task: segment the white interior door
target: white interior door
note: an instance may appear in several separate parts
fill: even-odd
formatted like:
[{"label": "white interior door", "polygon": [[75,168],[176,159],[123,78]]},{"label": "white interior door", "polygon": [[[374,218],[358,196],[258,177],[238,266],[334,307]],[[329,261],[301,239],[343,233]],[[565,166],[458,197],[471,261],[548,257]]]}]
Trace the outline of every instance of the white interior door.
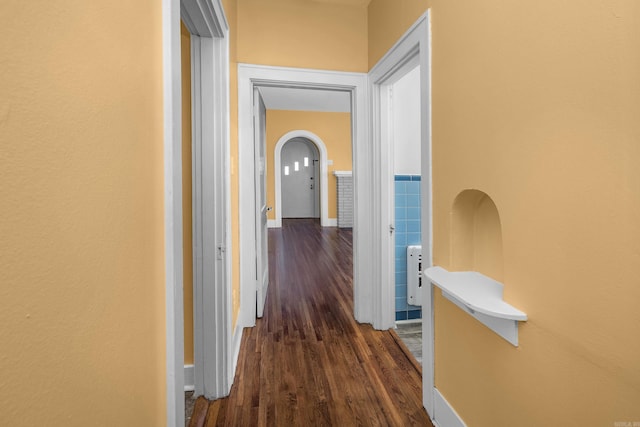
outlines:
[{"label": "white interior door", "polygon": [[264,309],[269,281],[268,262],[268,239],[267,216],[271,208],[267,206],[266,175],[266,108],[257,88],[254,91],[254,122],[255,138],[256,192],[256,205],[257,209],[256,216],[256,265],[257,279],[256,311],[257,317],[262,317],[264,313]]},{"label": "white interior door", "polygon": [[319,218],[319,206],[318,193],[319,182],[317,175],[318,158],[317,149],[307,140],[291,140],[285,144],[281,152],[281,166],[282,218]]}]

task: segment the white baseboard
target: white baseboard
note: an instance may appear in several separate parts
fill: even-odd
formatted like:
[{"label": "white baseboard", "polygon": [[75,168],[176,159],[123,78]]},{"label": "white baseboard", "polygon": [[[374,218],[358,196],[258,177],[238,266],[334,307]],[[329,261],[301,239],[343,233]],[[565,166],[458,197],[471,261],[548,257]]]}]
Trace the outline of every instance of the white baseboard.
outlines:
[{"label": "white baseboard", "polygon": [[[243,332],[243,328],[236,324],[236,327],[234,331],[233,338],[233,351],[232,356],[233,354],[232,365],[233,369],[232,370],[234,377],[236,372],[239,355]],[[233,377],[230,381],[233,382]]]},{"label": "white baseboard", "polygon": [[434,387],[434,423],[436,427],[466,427],[466,424],[440,392]]},{"label": "white baseboard", "polygon": [[337,218],[328,218],[327,221],[327,227],[337,227]]},{"label": "white baseboard", "polygon": [[194,391],[195,389],[195,377],[194,366],[195,365],[192,364],[188,365],[184,365],[184,373],[185,383],[184,390],[185,392],[190,391]]},{"label": "white baseboard", "polygon": [[267,227],[270,228],[278,228],[277,220],[273,220],[269,219],[267,221]]}]

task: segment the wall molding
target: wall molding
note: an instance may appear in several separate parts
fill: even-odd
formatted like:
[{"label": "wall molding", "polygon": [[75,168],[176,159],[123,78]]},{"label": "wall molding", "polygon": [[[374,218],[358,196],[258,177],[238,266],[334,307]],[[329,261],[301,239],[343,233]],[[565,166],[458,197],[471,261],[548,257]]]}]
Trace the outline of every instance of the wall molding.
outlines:
[{"label": "wall molding", "polygon": [[434,419],[433,421],[436,427],[467,427],[463,420],[451,405],[438,390],[434,388]]},{"label": "wall molding", "polygon": [[172,0],[162,0],[162,56],[163,66],[164,182],[165,286],[166,366],[166,423],[168,427],[176,427],[184,423],[184,338],[182,226],[182,173],[181,90],[180,2]]},{"label": "wall molding", "polygon": [[326,146],[320,137],[310,131],[304,130],[294,130],[287,133],[280,138],[276,144],[274,151],[274,161],[275,190],[276,196],[275,217],[275,227],[282,227],[282,201],[281,182],[282,180],[280,172],[281,168],[281,155],[284,145],[292,139],[297,138],[303,138],[313,143],[318,150],[320,157],[320,191],[321,213],[320,218],[322,227],[328,227],[328,198],[327,159],[328,155]]},{"label": "wall molding", "polygon": [[[243,333],[243,328],[239,326],[239,322],[237,322],[233,335],[232,359],[232,372],[235,372],[237,367],[241,345]],[[240,318],[240,316],[237,317]]]},{"label": "wall molding", "polygon": [[184,365],[184,391],[187,392],[194,391],[195,389],[195,376],[194,365],[192,364],[187,364],[189,365]]}]

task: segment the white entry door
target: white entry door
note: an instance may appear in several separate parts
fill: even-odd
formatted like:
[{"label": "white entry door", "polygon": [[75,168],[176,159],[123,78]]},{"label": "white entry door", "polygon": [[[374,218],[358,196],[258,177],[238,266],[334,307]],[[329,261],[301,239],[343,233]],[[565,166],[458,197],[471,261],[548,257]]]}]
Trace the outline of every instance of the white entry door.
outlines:
[{"label": "white entry door", "polygon": [[294,139],[284,145],[281,152],[281,170],[282,218],[319,218],[319,183],[317,170],[319,156],[316,147],[309,141],[302,139]]},{"label": "white entry door", "polygon": [[257,317],[262,317],[264,313],[264,309],[269,281],[268,262],[268,239],[267,216],[271,208],[267,206],[266,177],[266,108],[258,89],[254,89],[254,120],[255,142],[256,188],[256,205],[257,209],[256,216],[256,251],[257,292],[256,299]]}]

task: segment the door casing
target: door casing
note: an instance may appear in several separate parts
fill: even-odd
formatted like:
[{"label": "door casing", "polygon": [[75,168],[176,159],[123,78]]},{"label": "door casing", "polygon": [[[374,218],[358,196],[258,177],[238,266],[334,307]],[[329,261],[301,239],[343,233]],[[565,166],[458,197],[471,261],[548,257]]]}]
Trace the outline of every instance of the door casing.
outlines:
[{"label": "door casing", "polygon": [[[380,221],[384,231],[379,242],[380,268],[378,272],[383,278],[383,283],[374,302],[376,309],[381,315],[380,323],[385,327],[392,327],[395,322],[394,291],[395,278],[391,267],[393,260],[393,234],[389,232],[389,226],[393,224],[393,214],[391,209],[385,208],[394,205],[393,194],[393,156],[385,155],[393,151],[391,132],[392,117],[388,114],[389,94],[389,85],[398,80],[418,64],[420,65],[420,103],[423,120],[421,122],[421,220],[423,265],[429,266],[433,263],[432,202],[431,117],[431,42],[429,12],[428,10],[406,32],[371,70],[369,74],[372,116],[372,142],[378,153],[382,154],[377,164],[379,192],[381,210]],[[423,405],[432,418],[436,420],[434,412],[434,400],[437,392],[434,380],[433,290],[430,285],[423,290],[422,300],[423,334]]]},{"label": "door casing", "polygon": [[255,148],[253,134],[253,88],[264,86],[298,88],[311,88],[349,92],[351,96],[352,136],[354,190],[354,316],[360,323],[374,323],[374,312],[370,303],[376,278],[369,267],[375,241],[373,211],[373,196],[370,185],[373,169],[368,142],[368,130],[369,117],[367,75],[362,73],[341,72],[244,64],[238,64],[239,149],[240,253],[240,312],[238,323],[244,327],[254,327],[256,319],[256,282],[255,207],[254,183],[256,167],[254,159]]},{"label": "door casing", "polygon": [[228,394],[235,366],[231,343],[231,300],[230,259],[223,254],[230,245],[230,227],[226,218],[230,218],[229,131],[229,59],[228,55],[229,29],[220,0],[162,0],[163,87],[165,228],[165,289],[167,426],[184,426],[184,341],[182,199],[182,125],[182,121],[180,24],[182,19],[192,36],[192,92],[194,188],[194,245],[199,241],[198,251],[194,250],[194,268],[199,265],[197,259],[222,256],[218,268],[198,268],[199,279],[194,278],[194,339],[196,347],[196,384],[201,383],[203,394],[211,396]]}]

